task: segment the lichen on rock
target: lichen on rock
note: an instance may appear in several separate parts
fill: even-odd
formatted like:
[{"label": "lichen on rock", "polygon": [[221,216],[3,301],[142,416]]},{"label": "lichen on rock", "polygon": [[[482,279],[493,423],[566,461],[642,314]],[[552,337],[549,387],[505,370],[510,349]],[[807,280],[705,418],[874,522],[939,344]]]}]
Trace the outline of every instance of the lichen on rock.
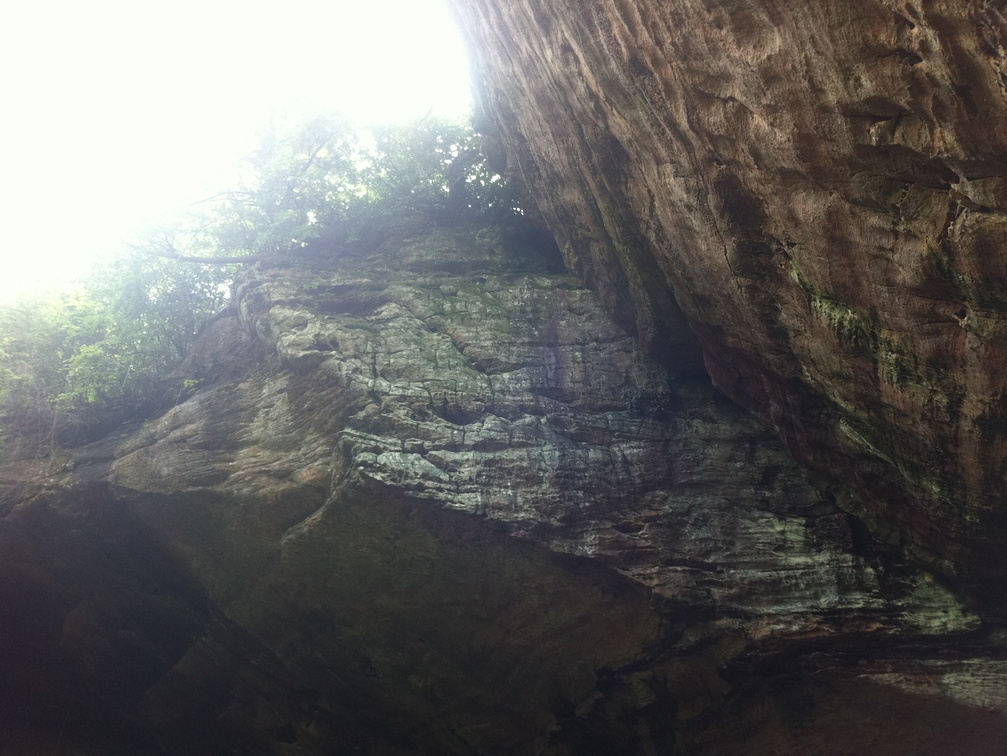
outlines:
[{"label": "lichen on rock", "polygon": [[[97,679],[120,691],[88,719],[72,719],[66,737],[88,752],[116,752],[102,732],[150,753],[317,753],[347,746],[374,753],[589,753],[587,744],[631,754],[701,746],[733,697],[747,705],[765,695],[763,670],[799,663],[823,680],[844,679],[825,643],[862,662],[857,678],[887,687],[894,669],[904,682],[885,695],[894,702],[916,688],[897,650],[908,641],[941,672],[941,643],[980,635],[979,620],[949,589],[871,538],[862,524],[835,504],[835,490],[811,483],[771,431],[723,397],[688,363],[680,372],[651,360],[577,279],[524,257],[501,255],[493,238],[474,229],[416,229],[367,256],[300,259],[253,268],[236,287],[231,309],[209,324],[176,378],[182,387],[177,405],[138,428],[83,449],[61,475],[16,491],[15,469],[7,468],[2,536],[22,546],[2,552],[0,584],[28,627],[41,628],[26,655],[24,632],[0,656],[11,690],[24,702],[11,716],[20,727],[51,728]],[[47,709],[30,681],[40,668],[66,697]],[[963,697],[987,695],[959,678],[948,678]],[[836,692],[815,688],[815,696],[834,703]],[[132,573],[144,558],[160,567]],[[145,674],[128,671],[142,655]]]},{"label": "lichen on rock", "polygon": [[[482,103],[481,123],[510,158],[560,241],[569,265],[596,289],[607,309],[659,360],[668,350],[660,339],[666,324],[687,321],[699,337],[707,367],[718,388],[772,425],[804,465],[854,486],[866,518],[889,525],[877,530],[1002,614],[1001,572],[991,555],[1007,536],[1000,513],[1005,449],[999,408],[1003,404],[1005,153],[1004,51],[1007,36],[1001,11],[982,2],[813,1],[796,6],[771,0],[736,2],[599,2],[454,2],[472,49]],[[853,423],[877,429],[866,446],[844,431]]]}]

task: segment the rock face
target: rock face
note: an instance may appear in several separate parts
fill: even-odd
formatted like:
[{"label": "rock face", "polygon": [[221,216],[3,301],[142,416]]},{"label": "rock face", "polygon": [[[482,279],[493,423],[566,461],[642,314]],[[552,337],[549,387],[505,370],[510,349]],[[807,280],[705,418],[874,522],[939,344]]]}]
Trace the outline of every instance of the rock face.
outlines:
[{"label": "rock face", "polygon": [[[414,229],[365,259],[310,258],[253,270],[236,290],[232,309],[210,324],[178,376],[179,392],[164,415],[81,450],[56,471],[28,461],[5,465],[0,481],[0,752],[16,754],[613,754],[998,753],[1006,735],[1003,637],[944,583],[872,537],[863,523],[837,506],[833,486],[811,484],[773,433],[715,391],[687,360],[677,372],[649,359],[577,280],[470,229]],[[664,338],[688,343],[685,330]]]},{"label": "rock face", "polygon": [[910,1],[646,0],[469,0],[454,3],[468,34],[482,87],[485,130],[496,133],[558,236],[569,264],[598,291],[606,307],[664,364],[675,364],[668,337],[684,316],[697,336],[715,385],[770,424],[802,463],[848,484],[854,495],[843,506],[866,517],[874,533],[928,563],[971,593],[992,617],[1006,612],[1001,553],[1007,538],[1002,502],[1007,458],[1005,435],[1007,163],[1007,22],[1000,4],[971,0]]}]

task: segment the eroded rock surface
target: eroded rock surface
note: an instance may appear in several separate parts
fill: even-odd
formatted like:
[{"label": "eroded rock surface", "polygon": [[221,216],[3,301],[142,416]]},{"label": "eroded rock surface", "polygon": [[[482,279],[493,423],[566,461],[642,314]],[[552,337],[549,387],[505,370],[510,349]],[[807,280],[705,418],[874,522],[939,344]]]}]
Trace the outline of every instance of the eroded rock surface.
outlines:
[{"label": "eroded rock surface", "polygon": [[669,353],[667,334],[684,316],[698,336],[715,385],[770,423],[802,462],[848,483],[875,533],[908,549],[972,590],[991,612],[1004,613],[1003,582],[1005,434],[1005,256],[1007,148],[1007,24],[1001,4],[974,0],[781,2],[777,0],[598,0],[476,0],[454,3],[469,36],[483,90],[485,129],[497,133],[563,245],[569,264],[599,291],[606,306],[661,359]]},{"label": "eroded rock surface", "polygon": [[717,393],[688,361],[679,373],[649,359],[574,278],[503,250],[490,234],[434,228],[395,239],[369,258],[308,258],[253,271],[236,291],[233,308],[208,326],[181,372],[175,405],[155,420],[83,449],[61,469],[42,476],[39,462],[4,467],[0,529],[0,691],[5,752],[220,754],[610,754],[847,752],[887,733],[878,711],[904,712],[896,753],[945,753],[966,734],[977,742],[1007,735],[1002,714],[1004,663],[995,630],[941,582],[873,539],[864,524],[838,507],[830,488],[811,485],[773,433]]}]

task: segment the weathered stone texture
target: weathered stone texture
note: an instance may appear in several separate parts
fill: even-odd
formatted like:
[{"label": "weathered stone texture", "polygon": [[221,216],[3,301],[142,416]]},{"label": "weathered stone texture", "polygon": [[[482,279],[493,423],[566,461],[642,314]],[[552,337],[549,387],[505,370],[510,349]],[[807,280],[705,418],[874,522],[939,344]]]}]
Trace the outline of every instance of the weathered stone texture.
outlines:
[{"label": "weathered stone texture", "polygon": [[667,323],[677,322],[676,302],[698,336],[714,383],[774,426],[802,462],[850,483],[875,531],[973,587],[990,611],[1003,612],[999,550],[1006,536],[1002,506],[1005,464],[1005,350],[1007,175],[1007,24],[1001,5],[977,0],[892,1],[656,0],[475,0],[455,3],[471,44],[482,95],[485,129],[499,136],[560,241],[570,265],[597,290],[608,308],[666,365],[676,362],[663,340]]},{"label": "weathered stone texture", "polygon": [[[0,529],[0,691],[7,751],[52,751],[55,735],[75,753],[428,754],[754,753],[778,741],[777,753],[800,753],[838,725],[825,713],[838,707],[873,717],[858,700],[927,712],[928,726],[955,721],[960,712],[1001,734],[1002,661],[982,620],[938,581],[871,539],[863,524],[837,507],[830,492],[810,485],[775,436],[691,372],[676,375],[648,358],[575,279],[505,255],[489,238],[439,229],[395,241],[373,257],[258,269],[237,288],[233,309],[209,325],[180,373],[177,402],[159,418],[88,447],[47,479],[32,462],[4,467]],[[909,727],[904,742],[947,746],[948,738]],[[797,715],[785,704],[794,697],[811,702]]]}]

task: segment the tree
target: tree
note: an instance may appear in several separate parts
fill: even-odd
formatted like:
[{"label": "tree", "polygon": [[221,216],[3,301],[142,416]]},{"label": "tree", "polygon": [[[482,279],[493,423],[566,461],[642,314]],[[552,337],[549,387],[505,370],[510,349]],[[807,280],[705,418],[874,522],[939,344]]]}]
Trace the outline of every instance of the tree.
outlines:
[{"label": "tree", "polygon": [[173,227],[153,235],[145,243],[149,251],[182,262],[212,264],[247,263],[281,255],[324,237],[351,252],[372,243],[375,229],[394,217],[416,215],[438,223],[478,222],[499,225],[517,222],[522,216],[515,196],[502,177],[489,169],[479,149],[478,137],[470,127],[427,118],[407,126],[385,127],[363,134],[338,119],[317,117],[288,129],[274,123],[246,164],[247,172],[239,187],[202,201]]},{"label": "tree", "polygon": [[197,204],[172,226],[154,231],[87,281],[80,293],[54,300],[0,308],[0,421],[6,436],[50,442],[83,438],[121,420],[141,418],[160,407],[173,369],[184,356],[202,325],[225,301],[229,284],[240,264],[283,256],[317,242],[341,255],[367,253],[379,244],[391,219],[423,219],[425,223],[494,225],[505,230],[521,226],[523,214],[503,178],[488,168],[474,133],[466,126],[425,119],[407,127],[389,127],[362,134],[340,119],[318,117],[290,127],[274,122],[245,164],[245,175],[236,187]]}]

